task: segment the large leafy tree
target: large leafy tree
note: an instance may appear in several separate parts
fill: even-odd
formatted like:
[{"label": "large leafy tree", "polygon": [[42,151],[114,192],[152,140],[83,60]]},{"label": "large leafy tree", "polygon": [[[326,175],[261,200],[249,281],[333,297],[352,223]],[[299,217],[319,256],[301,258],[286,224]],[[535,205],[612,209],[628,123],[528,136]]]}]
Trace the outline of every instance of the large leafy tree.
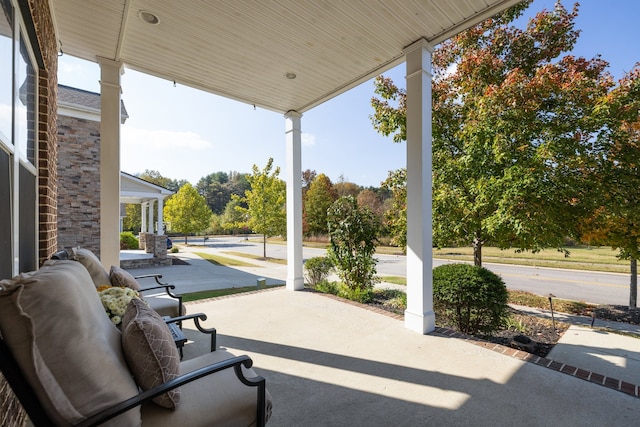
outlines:
[{"label": "large leafy tree", "polygon": [[242,173],[234,172],[227,173],[219,171],[208,175],[200,179],[196,186],[199,193],[204,196],[211,210],[216,214],[222,214],[230,200],[232,194],[236,194],[242,196],[250,186],[247,180],[247,175]]},{"label": "large leafy tree", "polygon": [[595,206],[594,213],[580,222],[584,234],[583,240],[599,244],[606,244],[619,251],[618,258],[630,261],[630,286],[629,309],[637,309],[637,261],[640,257],[640,196],[638,192],[640,185],[640,63],[635,68],[620,80],[618,85],[607,96],[599,107],[607,123],[599,135],[597,145],[599,153],[596,166],[585,171],[589,174],[589,181],[594,184],[600,197],[594,198]]},{"label": "large leafy tree", "polygon": [[317,235],[328,234],[327,217],[327,210],[338,197],[335,189],[330,179],[324,173],[316,176],[310,185],[308,190],[305,195],[303,213],[305,225],[305,234],[310,235]]},{"label": "large leafy tree", "polygon": [[[251,188],[245,191],[244,196],[232,195],[232,199],[242,203],[234,207],[246,220],[236,225],[240,227],[248,227],[255,232],[263,235],[263,255],[266,259],[266,240],[268,236],[286,235],[286,193],[285,182],[279,178],[280,167],[273,168],[273,159],[270,158],[263,170],[259,170],[257,165],[253,165],[252,174],[247,178]],[[246,207],[241,204],[246,203]]]},{"label": "large leafy tree", "polygon": [[197,233],[206,229],[210,223],[212,213],[206,203],[206,201],[191,184],[187,183],[180,188],[179,191],[168,200],[164,208],[164,215],[167,221],[170,221],[172,229],[184,235],[186,244],[188,234]]},{"label": "large leafy tree", "polygon": [[[574,235],[577,219],[586,213],[587,190],[583,174],[584,163],[592,153],[594,138],[602,124],[594,113],[595,106],[611,86],[611,80],[605,71],[607,64],[598,58],[587,60],[569,55],[578,36],[573,23],[577,13],[577,4],[571,13],[558,3],[553,11],[541,11],[521,30],[510,23],[522,14],[530,2],[523,2],[445,42],[433,52],[433,197],[434,243],[439,246],[473,244],[475,265],[481,265],[482,245],[490,244],[503,248],[537,251],[546,247],[560,247],[567,235]],[[394,142],[406,140],[406,93],[389,79],[381,77],[376,80],[376,93],[381,97],[372,101],[375,112],[372,119],[375,128],[384,135],[394,134]]]}]

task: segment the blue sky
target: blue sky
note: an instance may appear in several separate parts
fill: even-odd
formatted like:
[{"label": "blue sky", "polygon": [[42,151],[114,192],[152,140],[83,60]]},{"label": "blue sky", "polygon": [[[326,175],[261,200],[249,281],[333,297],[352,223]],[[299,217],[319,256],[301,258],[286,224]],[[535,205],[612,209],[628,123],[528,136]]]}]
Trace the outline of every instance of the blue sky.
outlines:
[{"label": "blue sky", "polygon": [[[171,179],[185,179],[195,185],[201,177],[220,171],[250,172],[255,163],[261,170],[271,156],[283,170],[280,177],[284,177],[285,157],[284,119],[282,115],[200,91],[126,69],[122,79],[123,99],[130,117],[122,127],[121,170],[133,174],[152,169]],[[383,138],[373,130],[369,117],[373,113],[370,103],[373,92],[373,82],[367,82],[348,92],[305,113],[302,118],[302,168],[324,173],[335,183],[342,175],[345,180],[364,186],[379,186],[391,170],[406,166],[405,144],[393,144],[391,138]],[[591,58],[599,54],[610,63],[610,72],[617,80],[640,60],[640,0],[582,0],[576,27],[582,31],[573,55]],[[64,55],[59,62],[59,83],[99,93],[99,67],[95,64]],[[556,0],[535,0],[526,15],[532,16],[544,8],[552,9]],[[387,73],[399,86],[404,86],[404,64]],[[562,1],[569,9],[574,2]]]}]

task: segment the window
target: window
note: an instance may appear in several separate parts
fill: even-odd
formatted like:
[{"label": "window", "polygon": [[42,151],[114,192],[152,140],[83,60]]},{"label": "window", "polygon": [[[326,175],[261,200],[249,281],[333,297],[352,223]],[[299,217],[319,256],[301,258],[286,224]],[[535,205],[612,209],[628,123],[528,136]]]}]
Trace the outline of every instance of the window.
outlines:
[{"label": "window", "polygon": [[0,259],[0,279],[11,277],[19,272],[37,269],[38,244],[37,237],[38,200],[37,183],[37,135],[36,131],[38,84],[37,68],[31,45],[17,8],[13,0],[0,0],[0,201],[0,251],[3,255]]}]

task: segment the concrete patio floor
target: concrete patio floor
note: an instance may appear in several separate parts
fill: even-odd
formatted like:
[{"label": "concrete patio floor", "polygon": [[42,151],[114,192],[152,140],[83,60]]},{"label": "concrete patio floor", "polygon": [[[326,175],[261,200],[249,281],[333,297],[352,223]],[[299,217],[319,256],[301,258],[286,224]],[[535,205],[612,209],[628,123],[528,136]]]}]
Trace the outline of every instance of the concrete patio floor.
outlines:
[{"label": "concrete patio floor", "polygon": [[[531,363],[487,349],[458,338],[449,338],[438,335],[420,335],[408,330],[399,319],[311,292],[291,292],[281,288],[234,296],[187,303],[188,313],[203,312],[209,316],[204,325],[217,328],[219,346],[239,355],[248,354],[253,360],[256,371],[267,379],[267,387],[273,397],[273,413],[269,426],[453,426],[464,425],[487,426],[540,426],[553,425],[572,426],[635,425],[640,415],[640,399]],[[184,328],[191,341],[184,347],[185,358],[191,358],[208,351],[209,340],[186,322]]]}]

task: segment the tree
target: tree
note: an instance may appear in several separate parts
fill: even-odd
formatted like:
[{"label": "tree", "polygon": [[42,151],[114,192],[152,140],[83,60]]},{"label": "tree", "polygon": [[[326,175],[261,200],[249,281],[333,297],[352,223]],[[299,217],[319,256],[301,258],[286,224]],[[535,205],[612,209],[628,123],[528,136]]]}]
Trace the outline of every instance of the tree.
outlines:
[{"label": "tree", "polygon": [[354,183],[346,181],[343,175],[340,175],[338,182],[333,185],[337,193],[338,197],[351,196],[355,198],[358,194],[360,190],[359,186]]},{"label": "tree", "polygon": [[172,228],[185,236],[185,243],[187,243],[187,234],[200,232],[209,226],[212,213],[207,205],[205,200],[191,184],[187,183],[180,188],[178,192],[169,199],[165,205],[164,210],[164,215],[167,220],[171,222]]},{"label": "tree", "polygon": [[[145,172],[134,175],[143,180],[162,187],[174,192],[177,192],[181,186],[188,182],[185,180],[176,180],[165,177],[158,171],[146,169]],[[141,228],[142,209],[140,204],[126,204],[125,211],[125,216],[123,219],[123,229],[135,232],[143,231]],[[154,206],[154,217],[157,218],[158,208],[157,203]]]},{"label": "tree", "polygon": [[199,193],[204,196],[212,212],[216,214],[222,214],[226,206],[231,199],[231,194],[243,195],[245,190],[249,189],[249,185],[245,175],[234,171],[229,173],[223,172],[218,172],[212,173],[200,179],[196,186]]},{"label": "tree", "polygon": [[251,186],[251,190],[246,190],[244,197],[233,195],[232,199],[245,204],[247,207],[239,205],[234,208],[246,219],[237,225],[249,227],[255,232],[263,235],[263,257],[266,258],[266,241],[267,237],[286,234],[286,191],[284,181],[279,179],[280,167],[273,168],[273,158],[270,158],[261,172],[255,164],[252,169],[253,173],[247,179]]},{"label": "tree", "polygon": [[392,239],[392,243],[401,248],[406,254],[407,236],[407,215],[406,210],[407,206],[406,175],[406,169],[402,168],[395,171],[390,171],[387,179],[382,183],[382,187],[390,191],[392,195],[391,198],[391,205],[384,215],[384,223],[389,231]]},{"label": "tree", "polygon": [[379,229],[379,225],[375,216],[368,207],[359,207],[355,198],[351,196],[346,196],[340,198],[333,203],[329,209],[328,214],[329,232],[331,244],[327,252],[328,256],[336,267],[340,278],[351,291],[354,296],[366,295],[373,287],[376,282],[376,261],[374,257]]},{"label": "tree", "polygon": [[[589,60],[561,54],[571,51],[578,36],[573,22],[577,14],[577,5],[570,13],[558,3],[553,11],[539,12],[522,31],[509,23],[521,15],[530,2],[523,2],[445,42],[433,52],[434,78],[432,85],[433,105],[433,221],[434,244],[439,246],[473,244],[475,265],[481,266],[483,245],[491,244],[501,248],[538,251],[546,247],[561,247],[566,236],[576,235],[575,223],[587,211],[588,189],[582,172],[591,152],[593,140],[602,124],[594,113],[595,106],[611,85],[611,79],[605,72],[606,62],[598,58]],[[381,77],[376,80],[376,93],[382,98],[371,101],[375,111],[372,121],[376,130],[387,136],[393,134],[396,142],[406,139],[406,94],[389,79]]]},{"label": "tree", "polygon": [[230,200],[227,204],[221,218],[221,224],[224,229],[231,232],[234,235],[241,232],[246,232],[247,228],[246,225],[242,225],[246,219],[243,213],[239,211],[236,207],[238,206],[242,206],[242,202],[239,198],[235,198]]},{"label": "tree", "polygon": [[333,186],[330,179],[324,174],[319,174],[312,182],[305,196],[303,214],[306,226],[305,235],[320,235],[328,233],[327,218],[327,210],[337,198],[337,193]]},{"label": "tree", "polygon": [[640,257],[640,197],[637,192],[640,187],[640,62],[635,68],[620,80],[617,86],[608,94],[599,107],[600,113],[604,115],[607,124],[600,133],[597,144],[596,166],[585,171],[589,180],[595,187],[594,193],[600,196],[593,199],[596,203],[593,215],[582,220],[583,240],[610,245],[619,251],[618,258],[630,261],[630,286],[629,309],[637,309],[637,261]]}]

